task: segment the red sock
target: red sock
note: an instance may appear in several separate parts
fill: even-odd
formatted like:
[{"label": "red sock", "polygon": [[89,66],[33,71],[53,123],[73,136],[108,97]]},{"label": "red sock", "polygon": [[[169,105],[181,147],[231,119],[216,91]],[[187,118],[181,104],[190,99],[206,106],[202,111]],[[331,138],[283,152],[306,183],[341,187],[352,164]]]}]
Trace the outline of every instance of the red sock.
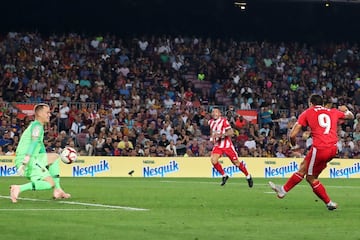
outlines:
[{"label": "red sock", "polygon": [[327,193],[325,188],[320,181],[314,181],[311,186],[313,190],[314,193],[326,204],[328,204],[330,201],[330,199]]},{"label": "red sock", "polygon": [[214,164],[213,163],[214,168],[222,175],[226,174],[225,173],[220,163],[218,162]]},{"label": "red sock", "polygon": [[283,189],[287,192],[289,191],[299,183],[303,180],[304,176],[301,174],[297,172],[293,174],[287,181],[283,187]]},{"label": "red sock", "polygon": [[240,162],[239,166],[237,167],[245,174],[243,175],[248,176],[249,174],[244,164],[242,163],[244,162]]}]

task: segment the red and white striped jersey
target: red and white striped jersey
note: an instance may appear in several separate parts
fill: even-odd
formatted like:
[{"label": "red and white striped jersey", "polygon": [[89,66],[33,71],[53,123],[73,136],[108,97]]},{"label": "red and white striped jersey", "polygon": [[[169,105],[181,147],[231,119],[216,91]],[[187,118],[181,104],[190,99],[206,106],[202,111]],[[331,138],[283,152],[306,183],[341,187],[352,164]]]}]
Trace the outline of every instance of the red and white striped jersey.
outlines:
[{"label": "red and white striped jersey", "polygon": [[[211,130],[212,136],[211,135],[212,139],[215,133],[221,134],[223,134],[227,131],[226,130],[231,128],[231,127],[228,121],[225,117],[221,117],[217,119],[210,119],[208,122]],[[227,136],[225,138],[221,138],[217,140],[215,138],[214,142],[214,146],[216,146],[220,148],[233,148],[233,144],[231,138]]]}]

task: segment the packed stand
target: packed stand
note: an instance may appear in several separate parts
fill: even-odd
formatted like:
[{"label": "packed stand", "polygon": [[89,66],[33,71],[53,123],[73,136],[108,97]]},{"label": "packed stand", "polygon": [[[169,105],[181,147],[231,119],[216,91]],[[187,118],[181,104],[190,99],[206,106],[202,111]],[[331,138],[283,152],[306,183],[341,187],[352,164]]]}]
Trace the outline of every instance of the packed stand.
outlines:
[{"label": "packed stand", "polygon": [[[145,36],[137,38],[122,38],[111,35],[93,37],[78,34],[54,35],[44,37],[37,33],[17,33],[11,32],[0,40],[0,74],[1,84],[0,99],[1,115],[0,138],[0,155],[14,155],[18,139],[31,117],[19,118],[15,102],[28,103],[47,102],[52,108],[51,124],[47,127],[46,141],[48,151],[59,151],[67,145],[75,147],[82,155],[139,156],[209,156],[212,146],[209,137],[210,132],[208,122],[212,105],[220,106],[235,130],[234,142],[240,157],[302,157],[311,143],[311,138],[305,128],[299,137],[300,151],[291,151],[287,134],[301,112],[306,108],[309,95],[314,92],[323,95],[334,107],[345,103],[355,114],[360,112],[360,54],[358,45],[349,43],[308,45],[296,43],[241,42],[234,39],[204,39],[195,37]],[[339,128],[339,158],[355,158],[360,156],[360,113],[353,122],[345,121]],[[238,109],[258,111],[258,123],[249,121],[237,113]]]}]

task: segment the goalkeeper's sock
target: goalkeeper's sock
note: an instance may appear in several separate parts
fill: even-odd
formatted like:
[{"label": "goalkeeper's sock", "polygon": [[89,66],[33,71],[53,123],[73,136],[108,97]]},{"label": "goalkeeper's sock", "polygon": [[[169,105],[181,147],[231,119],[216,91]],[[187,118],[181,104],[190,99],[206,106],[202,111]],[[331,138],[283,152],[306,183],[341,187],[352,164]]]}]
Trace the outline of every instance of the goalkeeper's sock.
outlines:
[{"label": "goalkeeper's sock", "polygon": [[31,190],[33,190],[33,184],[34,183],[30,182],[22,185],[20,185],[20,192]]},{"label": "goalkeeper's sock", "polygon": [[31,182],[21,185],[20,186],[20,192],[26,191],[29,190],[47,190],[52,188],[52,187],[50,183],[45,181],[34,181],[36,182]]},{"label": "goalkeeper's sock", "polygon": [[330,201],[330,199],[325,189],[325,188],[320,181],[316,180],[311,185],[312,188],[314,193],[326,204],[328,204]]},{"label": "goalkeeper's sock", "polygon": [[218,162],[214,164],[213,163],[214,168],[223,176],[225,175],[225,173],[220,163]]},{"label": "goalkeeper's sock", "polygon": [[48,166],[49,172],[55,183],[55,188],[59,189],[61,188],[60,181],[60,170],[59,159],[61,158],[57,158],[49,167]]},{"label": "goalkeeper's sock", "polygon": [[284,185],[283,188],[285,192],[288,192],[289,191],[299,183],[303,180],[304,176],[301,174],[297,172],[293,174],[287,181]]}]

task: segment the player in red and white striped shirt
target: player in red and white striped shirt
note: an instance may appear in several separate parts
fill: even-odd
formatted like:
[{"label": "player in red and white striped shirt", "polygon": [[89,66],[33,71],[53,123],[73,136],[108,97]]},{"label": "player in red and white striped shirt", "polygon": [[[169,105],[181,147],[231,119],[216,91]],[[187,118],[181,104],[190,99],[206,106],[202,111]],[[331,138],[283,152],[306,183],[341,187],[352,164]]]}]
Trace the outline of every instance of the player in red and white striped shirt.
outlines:
[{"label": "player in red and white striped shirt", "polygon": [[234,165],[235,165],[243,172],[247,179],[248,185],[251,188],[253,185],[253,181],[251,176],[248,172],[244,163],[239,161],[237,152],[236,152],[233,144],[231,138],[233,136],[234,132],[230,124],[226,118],[221,116],[221,111],[217,108],[213,108],[212,113],[212,119],[209,120],[210,132],[211,136],[210,140],[213,141],[214,145],[211,155],[211,161],[214,167],[222,176],[222,181],[221,186],[225,185],[225,184],[229,177],[224,171],[224,170],[219,162],[220,157],[224,154],[229,158]]}]

